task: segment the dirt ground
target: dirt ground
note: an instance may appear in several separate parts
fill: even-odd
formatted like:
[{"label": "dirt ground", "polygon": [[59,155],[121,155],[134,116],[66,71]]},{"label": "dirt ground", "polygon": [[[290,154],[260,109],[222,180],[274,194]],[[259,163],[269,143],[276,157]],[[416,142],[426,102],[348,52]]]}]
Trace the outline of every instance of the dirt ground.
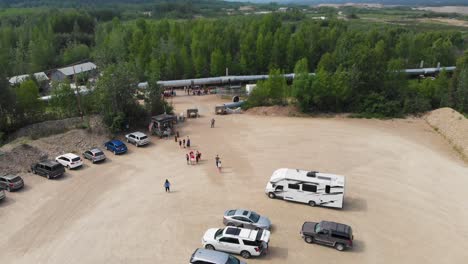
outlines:
[{"label": "dirt ground", "polygon": [[[270,117],[240,114],[236,115],[216,116],[216,128],[210,128],[209,124],[215,104],[220,103],[216,96],[180,96],[173,99],[178,113],[194,105],[200,109],[201,118],[188,120],[180,128],[181,135],[191,137],[193,148],[202,152],[202,164],[191,166],[185,164],[184,151],[172,140],[163,140],[153,137],[151,146],[137,148],[129,145],[129,153],[119,156],[107,153],[109,160],[102,164],[93,165],[86,161],[82,169],[69,172],[61,179],[51,180],[32,175],[25,175],[26,186],[24,190],[7,194],[7,199],[0,203],[0,263],[187,263],[193,251],[200,246],[203,233],[209,228],[222,226],[222,214],[228,208],[248,208],[270,217],[273,224],[269,255],[261,258],[249,259],[247,263],[306,263],[310,262],[331,263],[465,263],[468,256],[468,206],[466,200],[466,187],[468,183],[468,168],[442,136],[435,132],[421,119],[389,120],[370,120],[335,118]],[[312,169],[346,176],[346,195],[344,209],[312,208],[306,205],[270,199],[264,194],[265,185],[274,170],[282,167]],[[307,244],[298,236],[303,221],[331,220],[351,225],[354,231],[355,249],[345,252],[339,252],[331,248]],[[223,159],[223,173],[217,174],[214,159],[217,153]],[[166,178],[171,181],[173,191],[169,194],[164,192],[163,183]]]}]

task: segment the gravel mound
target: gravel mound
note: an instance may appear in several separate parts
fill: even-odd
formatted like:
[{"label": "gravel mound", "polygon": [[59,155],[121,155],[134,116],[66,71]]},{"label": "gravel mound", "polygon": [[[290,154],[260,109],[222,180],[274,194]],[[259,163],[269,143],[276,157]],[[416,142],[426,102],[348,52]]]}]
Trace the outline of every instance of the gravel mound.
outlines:
[{"label": "gravel mound", "polygon": [[[93,147],[98,147],[102,148],[104,142],[109,139],[108,132],[101,119],[97,117],[92,117],[89,121],[89,127],[85,129],[72,129],[67,132],[33,140],[24,137],[16,140],[0,148],[0,173],[16,173],[27,172],[33,163],[41,160],[52,159],[59,155],[72,152],[79,155],[86,150]],[[41,129],[51,125],[50,121],[45,125],[41,125]]]},{"label": "gravel mound", "polygon": [[28,144],[21,144],[4,153],[0,157],[0,172],[8,174],[11,173],[13,174],[21,172],[26,172],[31,164],[35,161],[43,160],[48,158],[48,153],[44,152],[37,148]]},{"label": "gravel mound", "polygon": [[296,106],[267,106],[265,107],[257,107],[251,108],[246,111],[247,114],[257,115],[274,116],[303,116],[303,115]]},{"label": "gravel mound", "polygon": [[428,123],[431,126],[438,132],[446,138],[453,146],[463,157],[463,158],[468,159],[468,120],[463,115],[456,111],[450,108],[442,108],[430,112],[423,117]]}]

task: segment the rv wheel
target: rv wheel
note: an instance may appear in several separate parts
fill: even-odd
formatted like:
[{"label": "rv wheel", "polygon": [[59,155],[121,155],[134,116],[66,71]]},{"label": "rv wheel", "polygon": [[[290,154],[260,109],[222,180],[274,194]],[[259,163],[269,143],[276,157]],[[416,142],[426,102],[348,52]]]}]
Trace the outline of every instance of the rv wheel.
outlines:
[{"label": "rv wheel", "polygon": [[308,205],[309,204],[312,208],[313,207],[317,204],[313,201],[309,201]]},{"label": "rv wheel", "polygon": [[276,196],[273,192],[271,192],[268,194],[269,198],[273,199],[277,197]]}]

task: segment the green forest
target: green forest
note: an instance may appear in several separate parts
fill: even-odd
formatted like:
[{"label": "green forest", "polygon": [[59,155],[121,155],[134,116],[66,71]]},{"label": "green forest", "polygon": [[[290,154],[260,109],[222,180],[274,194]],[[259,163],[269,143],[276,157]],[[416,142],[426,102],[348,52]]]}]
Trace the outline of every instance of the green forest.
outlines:
[{"label": "green forest", "polygon": [[[457,30],[418,30],[398,25],[369,23],[355,28],[352,21],[336,19],[316,20],[294,9],[290,12],[259,15],[210,16],[211,12],[224,8],[232,8],[232,4],[214,5],[213,9],[205,9],[210,1],[195,1],[192,5],[182,6],[180,2],[162,1],[148,9],[134,8],[133,16],[123,9],[96,8],[20,7],[7,8],[0,12],[0,129],[5,134],[29,123],[84,114],[101,113],[110,127],[116,132],[127,122],[144,125],[149,115],[164,111],[164,105],[156,81],[224,75],[227,67],[230,75],[271,74],[271,79],[260,83],[248,100],[246,107],[279,104],[297,104],[303,112],[345,112],[368,117],[400,117],[446,106],[468,113],[468,55],[466,51],[466,36]],[[10,87],[7,77],[38,72],[88,60],[96,63],[102,74],[93,93],[81,96],[81,109],[77,104],[69,84],[53,84],[52,94],[56,98],[49,103],[39,102],[40,84],[33,78],[16,87]],[[458,66],[454,74],[442,72],[436,79],[408,79],[400,70],[407,68],[418,68],[421,61],[428,67],[436,67],[438,62],[443,66]],[[151,84],[148,93],[137,98],[136,83],[148,80]],[[293,83],[289,84],[282,78],[281,73],[297,73]],[[149,16],[135,17],[142,10],[152,10]],[[136,99],[146,99],[145,108],[137,103]],[[197,13],[206,16],[196,18]]]}]

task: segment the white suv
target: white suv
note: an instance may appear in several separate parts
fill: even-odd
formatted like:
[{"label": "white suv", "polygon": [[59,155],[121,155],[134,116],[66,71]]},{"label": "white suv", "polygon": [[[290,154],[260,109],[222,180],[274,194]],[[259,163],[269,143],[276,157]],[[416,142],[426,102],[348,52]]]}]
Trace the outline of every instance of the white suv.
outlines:
[{"label": "white suv", "polygon": [[66,153],[68,154],[61,155],[57,157],[56,158],[55,160],[62,165],[67,168],[71,169],[75,168],[80,167],[83,165],[82,159],[78,156],[72,153]]},{"label": "white suv", "polygon": [[133,143],[134,145],[138,147],[144,145],[149,144],[150,142],[146,134],[145,134],[141,132],[136,132],[128,134],[125,136],[128,143]]},{"label": "white suv", "polygon": [[210,229],[206,231],[203,237],[202,242],[205,248],[213,250],[223,251],[231,253],[239,254],[246,259],[252,256],[259,256],[267,253],[270,236],[270,231],[261,229],[257,230],[253,230],[244,228],[232,227],[227,227],[220,229]]}]

